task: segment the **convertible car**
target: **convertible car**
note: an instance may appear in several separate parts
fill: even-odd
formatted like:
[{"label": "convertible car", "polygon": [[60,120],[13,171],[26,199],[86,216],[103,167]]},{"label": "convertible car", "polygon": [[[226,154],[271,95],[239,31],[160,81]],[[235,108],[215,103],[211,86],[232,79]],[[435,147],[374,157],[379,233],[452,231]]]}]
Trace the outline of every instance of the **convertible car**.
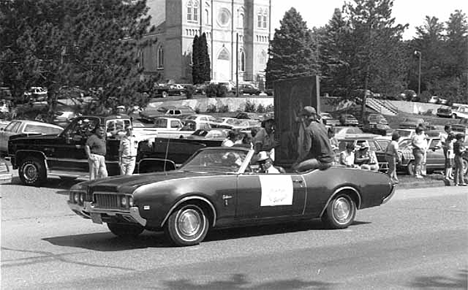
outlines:
[{"label": "convertible car", "polygon": [[329,228],[338,229],[346,228],[353,223],[357,210],[381,205],[389,200],[394,193],[394,186],[387,175],[358,169],[350,169],[342,167],[333,167],[323,171],[316,170],[300,173],[262,173],[256,161],[256,155],[253,150],[240,147],[212,147],[199,150],[183,165],[178,169],[173,171],[127,176],[119,176],[79,183],[70,188],[68,204],[73,212],[98,224],[106,223],[112,233],[121,237],[136,237],[145,230],[157,231],[162,230],[176,246],[189,246],[201,243],[210,229],[235,227],[321,218]]}]

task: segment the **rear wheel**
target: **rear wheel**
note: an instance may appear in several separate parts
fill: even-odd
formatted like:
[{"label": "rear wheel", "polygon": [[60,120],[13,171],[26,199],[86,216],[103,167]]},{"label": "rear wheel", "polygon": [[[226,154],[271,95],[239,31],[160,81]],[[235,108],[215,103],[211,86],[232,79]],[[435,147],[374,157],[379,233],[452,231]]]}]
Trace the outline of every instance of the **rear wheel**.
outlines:
[{"label": "rear wheel", "polygon": [[179,246],[189,246],[198,244],[204,240],[209,228],[208,218],[202,208],[194,204],[186,204],[181,206],[171,214],[164,228],[166,236],[175,244]]},{"label": "rear wheel", "polygon": [[341,229],[346,228],[354,222],[355,215],[357,210],[356,205],[353,199],[349,195],[345,194],[338,194],[329,204],[323,216],[322,215],[322,220],[327,227],[335,229]]},{"label": "rear wheel", "polygon": [[18,173],[21,181],[26,185],[39,186],[45,182],[47,177],[45,166],[43,161],[37,158],[31,157],[24,159],[19,168]]},{"label": "rear wheel", "polygon": [[113,223],[107,223],[107,225],[110,231],[115,235],[119,237],[129,238],[130,237],[136,237],[144,231],[144,227],[137,225],[123,224]]},{"label": "rear wheel", "polygon": [[162,98],[167,98],[169,95],[167,91],[163,91],[162,94]]}]

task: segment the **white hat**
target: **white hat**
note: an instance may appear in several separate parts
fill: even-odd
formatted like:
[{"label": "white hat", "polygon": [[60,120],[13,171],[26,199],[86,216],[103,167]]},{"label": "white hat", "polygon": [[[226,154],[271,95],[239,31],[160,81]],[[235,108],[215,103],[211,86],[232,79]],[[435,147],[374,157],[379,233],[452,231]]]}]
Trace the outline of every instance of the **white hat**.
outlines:
[{"label": "white hat", "polygon": [[270,158],[267,152],[266,151],[262,151],[258,153],[258,159],[259,163],[260,161],[264,161]]}]

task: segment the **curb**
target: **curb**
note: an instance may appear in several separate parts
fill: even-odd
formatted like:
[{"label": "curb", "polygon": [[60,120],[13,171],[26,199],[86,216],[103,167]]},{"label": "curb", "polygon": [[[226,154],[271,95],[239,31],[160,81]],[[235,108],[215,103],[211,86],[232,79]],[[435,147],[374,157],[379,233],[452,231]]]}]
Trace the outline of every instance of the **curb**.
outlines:
[{"label": "curb", "polygon": [[10,167],[5,161],[1,160],[0,163],[0,184],[6,183],[10,183],[12,179],[13,175],[10,169]]}]

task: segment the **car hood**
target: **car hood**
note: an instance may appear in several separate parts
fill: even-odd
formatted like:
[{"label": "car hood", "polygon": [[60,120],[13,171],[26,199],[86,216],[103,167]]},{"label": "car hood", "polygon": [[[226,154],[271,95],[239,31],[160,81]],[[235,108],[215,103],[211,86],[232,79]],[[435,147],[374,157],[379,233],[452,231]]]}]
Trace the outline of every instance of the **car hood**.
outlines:
[{"label": "car hood", "polygon": [[[207,173],[192,172],[176,170],[174,171],[149,173],[143,174],[138,174],[127,176],[116,176],[83,182],[77,185],[79,187],[88,187],[92,189],[92,191],[113,192],[123,192],[128,193],[132,192],[139,187],[144,185],[180,179],[192,177],[204,176],[205,177],[209,175]],[[218,173],[211,173],[210,171],[209,176],[227,174],[222,172]]]}]

